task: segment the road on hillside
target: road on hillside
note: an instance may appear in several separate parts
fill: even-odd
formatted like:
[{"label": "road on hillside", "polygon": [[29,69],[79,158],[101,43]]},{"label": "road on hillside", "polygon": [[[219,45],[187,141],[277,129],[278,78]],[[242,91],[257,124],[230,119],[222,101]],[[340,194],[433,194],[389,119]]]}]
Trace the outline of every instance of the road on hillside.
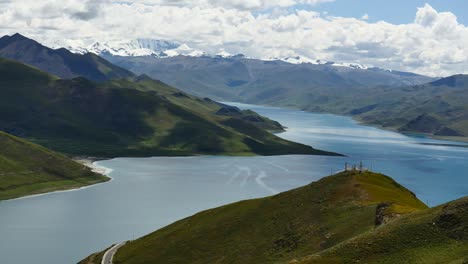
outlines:
[{"label": "road on hillside", "polygon": [[101,264],[112,264],[113,262],[113,258],[118,249],[124,245],[125,245],[126,242],[122,242],[115,245],[105,252],[101,262]]}]

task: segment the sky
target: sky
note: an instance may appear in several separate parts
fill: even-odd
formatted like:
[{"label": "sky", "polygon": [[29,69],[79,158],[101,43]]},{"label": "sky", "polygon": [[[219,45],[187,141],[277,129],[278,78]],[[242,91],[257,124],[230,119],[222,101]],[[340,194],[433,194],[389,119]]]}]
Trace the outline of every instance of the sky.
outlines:
[{"label": "sky", "polygon": [[298,56],[309,59],[353,63],[411,72],[437,77],[468,73],[468,1],[458,0],[395,0],[391,1],[379,0],[172,0],[40,0],[0,0],[0,35],[10,35],[17,32],[50,46],[64,45],[85,46],[95,41],[124,41],[140,38],[149,38],[171,40],[214,54],[223,49],[232,54],[240,53],[250,57],[265,59]]}]

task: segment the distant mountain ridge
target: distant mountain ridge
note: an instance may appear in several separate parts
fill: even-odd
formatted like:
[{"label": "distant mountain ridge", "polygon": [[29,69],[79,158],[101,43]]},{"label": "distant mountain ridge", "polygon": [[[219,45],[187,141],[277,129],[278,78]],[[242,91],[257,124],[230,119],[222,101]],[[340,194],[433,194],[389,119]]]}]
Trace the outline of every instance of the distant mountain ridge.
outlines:
[{"label": "distant mountain ridge", "polygon": [[348,64],[342,66],[338,64],[329,62],[303,63],[294,64],[280,60],[260,60],[239,56],[225,57],[217,56],[213,57],[205,56],[199,57],[179,56],[163,58],[153,57],[127,57],[102,55],[108,60],[120,66],[139,74],[146,74],[197,96],[214,98],[219,100],[236,101],[258,104],[272,104],[288,106],[296,101],[300,105],[314,94],[328,96],[335,94],[353,93],[354,88],[368,88],[382,85],[391,86],[406,86],[427,83],[435,79],[415,74],[393,71],[376,68],[367,68],[361,65]]},{"label": "distant mountain ridge", "polygon": [[[124,41],[114,41],[102,42],[96,41],[89,45],[81,45],[77,43],[57,42],[53,44],[53,48],[65,48],[74,53],[80,54],[93,53],[100,56],[144,57],[149,56],[163,58],[179,56],[194,57],[201,57],[203,56],[215,58],[223,58],[242,57],[247,58],[242,54],[232,54],[221,48],[217,53],[210,53],[197,49],[191,48],[187,44],[174,41],[155,39],[141,38],[139,39]],[[378,68],[366,66],[358,63],[351,63],[327,61],[318,59],[313,59],[302,56],[289,56],[285,57],[273,57],[258,59],[264,61],[282,61],[293,64],[305,64],[324,65],[340,67],[345,67],[357,69],[367,69],[371,68],[378,69]]]},{"label": "distant mountain ridge", "polygon": [[125,78],[134,76],[134,74],[128,70],[119,67],[94,54],[88,53],[82,55],[73,53],[68,50],[63,48],[54,50],[43,45],[33,40],[18,34],[11,35],[0,38],[0,57],[6,58],[22,62],[33,66],[64,79],[69,79],[81,76],[94,81],[103,81],[113,79]]}]

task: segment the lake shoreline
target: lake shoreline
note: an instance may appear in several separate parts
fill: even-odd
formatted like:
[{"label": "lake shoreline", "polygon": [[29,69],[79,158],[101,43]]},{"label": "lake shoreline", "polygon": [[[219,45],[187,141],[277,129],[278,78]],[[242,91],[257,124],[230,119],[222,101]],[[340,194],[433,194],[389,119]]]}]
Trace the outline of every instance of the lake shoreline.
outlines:
[{"label": "lake shoreline", "polygon": [[[342,114],[333,113],[324,111],[325,112],[318,112],[310,111],[302,109],[296,107],[286,106],[271,105],[265,104],[258,104],[258,106],[281,109],[288,109],[297,111],[301,111],[314,114],[324,114],[342,117],[346,117],[350,118],[360,125],[365,126],[372,127],[384,130],[393,132],[413,138],[417,138],[417,134],[428,138],[437,140],[448,141],[458,143],[468,143],[468,137],[460,137],[440,136],[414,131],[415,132],[409,131],[399,131],[398,129],[390,127],[385,127],[381,125],[368,123],[361,118],[355,116]],[[228,104],[242,104],[249,105],[248,103],[240,102],[221,102]]]},{"label": "lake shoreline", "polygon": [[32,198],[42,196],[59,193],[63,193],[68,192],[77,191],[97,186],[103,184],[108,183],[114,180],[109,174],[112,173],[113,169],[98,165],[96,160],[92,159],[87,159],[81,158],[79,159],[73,159],[77,162],[89,168],[94,172],[103,176],[107,177],[107,180],[90,184],[77,187],[66,188],[53,191],[35,194],[27,195],[15,198],[10,199],[0,200],[0,202],[7,202],[20,200]]}]

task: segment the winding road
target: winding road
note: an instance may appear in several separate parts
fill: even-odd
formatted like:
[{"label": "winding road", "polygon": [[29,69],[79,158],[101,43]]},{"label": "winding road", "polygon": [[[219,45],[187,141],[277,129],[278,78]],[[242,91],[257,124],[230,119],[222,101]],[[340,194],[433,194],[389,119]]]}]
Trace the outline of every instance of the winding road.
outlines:
[{"label": "winding road", "polygon": [[126,244],[126,242],[121,242],[123,243],[119,243],[113,246],[108,250],[105,252],[101,262],[101,264],[112,264],[113,262],[113,258],[115,254],[119,248]]}]

